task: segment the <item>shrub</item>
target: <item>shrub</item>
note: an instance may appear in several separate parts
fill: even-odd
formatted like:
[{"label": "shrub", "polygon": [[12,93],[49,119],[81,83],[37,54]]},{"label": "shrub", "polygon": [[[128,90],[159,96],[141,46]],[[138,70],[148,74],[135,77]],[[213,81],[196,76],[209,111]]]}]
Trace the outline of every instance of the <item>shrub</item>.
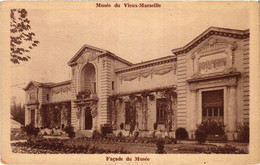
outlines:
[{"label": "shrub", "polygon": [[42,153],[50,153],[54,154],[59,153],[93,153],[119,153],[130,153],[127,151],[123,149],[125,148],[121,148],[121,150],[113,150],[115,151],[107,150],[103,149],[96,146],[95,145],[91,146],[87,143],[85,144],[87,145],[75,145],[69,146],[64,144],[62,140],[56,139],[50,139],[46,140],[47,139],[43,140],[34,142],[36,143],[30,142],[21,142],[13,143],[11,144],[13,152],[16,153]]},{"label": "shrub", "polygon": [[67,127],[63,130],[68,134],[69,138],[73,139],[71,138],[75,137],[74,127],[70,125],[66,126]]},{"label": "shrub", "polygon": [[176,135],[176,139],[183,140],[188,138],[188,133],[185,128],[179,128],[176,130],[175,137]]},{"label": "shrub", "polygon": [[158,123],[154,123],[153,128],[154,126],[154,130],[157,130],[158,126]]},{"label": "shrub", "polygon": [[249,127],[249,123],[244,123],[243,125],[239,124],[238,125],[238,130],[240,137],[240,139],[239,140],[243,142],[247,142],[248,144],[249,140],[249,136],[250,132],[249,134],[250,130]]},{"label": "shrub", "polygon": [[230,145],[226,144],[224,144],[226,145],[222,147],[222,146],[213,147],[209,149],[210,151],[211,152],[219,154],[243,154],[247,153],[245,151],[240,149],[235,146]]},{"label": "shrub", "polygon": [[165,153],[164,149],[165,141],[165,140],[160,138],[160,139],[157,140],[156,143],[157,148],[156,153],[161,154]]},{"label": "shrub", "polygon": [[101,133],[103,137],[105,137],[107,133],[112,133],[112,128],[110,124],[105,124],[101,125],[100,129],[101,127]]},{"label": "shrub", "polygon": [[139,133],[140,132],[136,131],[134,133],[134,139],[137,139],[139,135]]},{"label": "shrub", "polygon": [[204,122],[203,120],[201,124],[197,126],[199,128],[197,129],[203,130],[205,131],[207,135],[216,135],[214,134],[220,135],[224,135],[225,133],[224,128],[225,130],[225,126],[223,122],[219,122],[206,120]]},{"label": "shrub", "polygon": [[32,125],[34,124],[30,124],[28,125],[27,125],[23,127],[22,128],[23,131],[29,136],[35,135],[34,136],[36,137],[37,136],[39,132],[39,128],[36,128]]},{"label": "shrub", "polygon": [[117,136],[117,137],[122,138],[123,136],[122,132],[120,131]]},{"label": "shrub", "polygon": [[96,139],[101,138],[103,137],[101,133],[97,130],[94,130],[92,134],[92,139]]},{"label": "shrub", "polygon": [[198,142],[200,144],[206,143],[205,142],[207,138],[207,135],[205,131],[200,129],[197,129],[195,133],[195,138]]}]

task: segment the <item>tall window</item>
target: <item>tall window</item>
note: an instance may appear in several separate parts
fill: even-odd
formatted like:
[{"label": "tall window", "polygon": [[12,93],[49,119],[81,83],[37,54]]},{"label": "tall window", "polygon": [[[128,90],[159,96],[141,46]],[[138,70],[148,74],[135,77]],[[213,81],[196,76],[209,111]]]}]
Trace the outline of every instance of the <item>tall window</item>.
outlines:
[{"label": "tall window", "polygon": [[125,102],[125,124],[130,124],[131,111],[131,107],[130,102]]},{"label": "tall window", "polygon": [[215,91],[210,91],[202,92],[202,119],[204,120],[208,120],[223,121],[224,115],[224,111],[223,94],[223,90],[213,90]]},{"label": "tall window", "polygon": [[166,109],[168,106],[167,102],[165,98],[161,98],[163,99],[157,99],[156,102],[156,116],[157,122],[158,124],[162,124],[165,123],[166,115]]},{"label": "tall window", "polygon": [[112,81],[112,90],[114,90],[114,81]]},{"label": "tall window", "polygon": [[96,88],[96,82],[94,82],[94,93],[97,93]]}]

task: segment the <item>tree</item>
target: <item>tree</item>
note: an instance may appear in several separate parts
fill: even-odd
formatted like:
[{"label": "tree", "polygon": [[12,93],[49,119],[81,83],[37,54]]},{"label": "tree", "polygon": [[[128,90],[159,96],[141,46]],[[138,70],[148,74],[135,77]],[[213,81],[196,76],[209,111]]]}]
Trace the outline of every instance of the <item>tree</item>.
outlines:
[{"label": "tree", "polygon": [[40,42],[36,40],[32,40],[35,35],[35,33],[31,32],[30,20],[27,17],[28,12],[24,9],[11,9],[10,18],[11,18],[10,27],[10,53],[11,57],[10,58],[11,62],[15,64],[19,64],[21,60],[22,61],[28,61],[31,57],[27,55],[33,47],[36,47],[39,43]]},{"label": "tree", "polygon": [[17,104],[16,97],[12,97],[11,100],[11,114],[14,120],[18,121],[19,123],[24,124],[25,122],[25,109],[24,104],[22,107],[21,103]]}]

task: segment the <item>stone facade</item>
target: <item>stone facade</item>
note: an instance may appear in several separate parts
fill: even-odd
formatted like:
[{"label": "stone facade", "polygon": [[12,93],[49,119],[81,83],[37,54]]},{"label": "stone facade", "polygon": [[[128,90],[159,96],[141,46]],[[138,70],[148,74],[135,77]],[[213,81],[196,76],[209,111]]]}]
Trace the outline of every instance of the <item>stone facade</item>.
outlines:
[{"label": "stone facade", "polygon": [[[134,64],[123,59],[108,51],[85,44],[68,63],[71,68],[72,76],[71,80],[59,83],[42,83],[31,81],[24,89],[26,93],[26,124],[33,123],[37,127],[63,127],[70,124],[78,131],[82,133],[99,129],[101,125],[110,125],[115,133],[120,131],[127,135],[131,134],[135,131],[139,131],[141,136],[149,136],[156,129],[156,134],[163,136],[173,136],[176,128],[185,128],[192,138],[197,126],[203,119],[212,119],[224,122],[226,126],[225,130],[229,139],[237,139],[237,124],[249,122],[249,30],[237,30],[211,27],[182,48],[172,50],[173,55],[140,63]],[[44,115],[48,111],[54,115],[52,124],[46,125]]]}]

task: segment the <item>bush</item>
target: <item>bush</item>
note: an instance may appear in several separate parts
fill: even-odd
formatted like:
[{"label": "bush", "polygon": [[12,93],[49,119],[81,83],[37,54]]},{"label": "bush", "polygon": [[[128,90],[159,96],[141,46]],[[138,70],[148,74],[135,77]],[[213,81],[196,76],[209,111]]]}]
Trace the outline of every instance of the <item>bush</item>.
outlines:
[{"label": "bush", "polygon": [[199,128],[197,129],[203,130],[205,131],[207,135],[224,135],[225,133],[224,128],[225,130],[225,126],[223,122],[219,122],[206,120],[204,122],[203,120],[201,124],[197,126]]},{"label": "bush", "polygon": [[153,124],[154,130],[157,130],[158,126],[158,123],[155,123]]},{"label": "bush", "polygon": [[226,144],[224,144],[226,145],[222,147],[222,146],[213,147],[209,149],[210,152],[220,154],[243,154],[247,153],[245,151],[240,149],[235,146],[230,145]]},{"label": "bush", "polygon": [[185,128],[178,128],[175,133],[176,139],[183,140],[188,138],[188,133]]},{"label": "bush", "polygon": [[31,124],[27,125],[23,127],[22,128],[23,131],[29,136],[34,135],[36,137],[37,136],[39,132],[39,128],[36,128],[32,125],[34,124]]},{"label": "bush", "polygon": [[69,126],[65,126],[67,127],[63,130],[67,133],[68,133],[69,138],[73,139],[71,138],[75,137],[74,127],[70,126],[72,125],[67,125]]},{"label": "bush", "polygon": [[103,137],[105,137],[107,133],[112,133],[112,128],[110,124],[105,124],[101,125],[100,129],[101,127],[101,133]]},{"label": "bush", "polygon": [[123,136],[122,132],[120,131],[117,136],[117,137],[122,138]]},{"label": "bush", "polygon": [[134,139],[137,139],[139,135],[139,133],[140,132],[136,131],[134,133]]},{"label": "bush", "polygon": [[130,153],[123,148],[122,148],[119,150],[108,150],[101,148],[98,147],[94,145],[92,147],[90,144],[86,143],[86,145],[71,145],[73,146],[65,145],[64,143],[65,141],[57,139],[47,139],[43,140],[34,142],[36,143],[30,142],[21,142],[13,143],[11,144],[12,150],[15,153],[28,153],[33,154],[31,153],[40,154],[45,153],[43,154],[49,153],[53,154],[62,153],[84,153],[88,154],[101,153]]},{"label": "bush", "polygon": [[102,134],[97,130],[94,130],[92,134],[92,139],[94,139],[103,138]]},{"label": "bush", "polygon": [[250,132],[249,134],[250,130],[249,127],[249,123],[244,123],[243,125],[239,124],[238,127],[238,131],[240,136],[239,140],[243,142],[247,142],[248,144],[249,140],[249,136]]},{"label": "bush", "polygon": [[198,142],[200,144],[204,144],[207,138],[207,135],[205,131],[200,129],[197,129],[195,133],[195,138]]},{"label": "bush", "polygon": [[165,140],[160,138],[160,140],[159,138],[156,142],[157,149],[156,153],[161,154],[165,153],[164,149],[165,141]]}]

